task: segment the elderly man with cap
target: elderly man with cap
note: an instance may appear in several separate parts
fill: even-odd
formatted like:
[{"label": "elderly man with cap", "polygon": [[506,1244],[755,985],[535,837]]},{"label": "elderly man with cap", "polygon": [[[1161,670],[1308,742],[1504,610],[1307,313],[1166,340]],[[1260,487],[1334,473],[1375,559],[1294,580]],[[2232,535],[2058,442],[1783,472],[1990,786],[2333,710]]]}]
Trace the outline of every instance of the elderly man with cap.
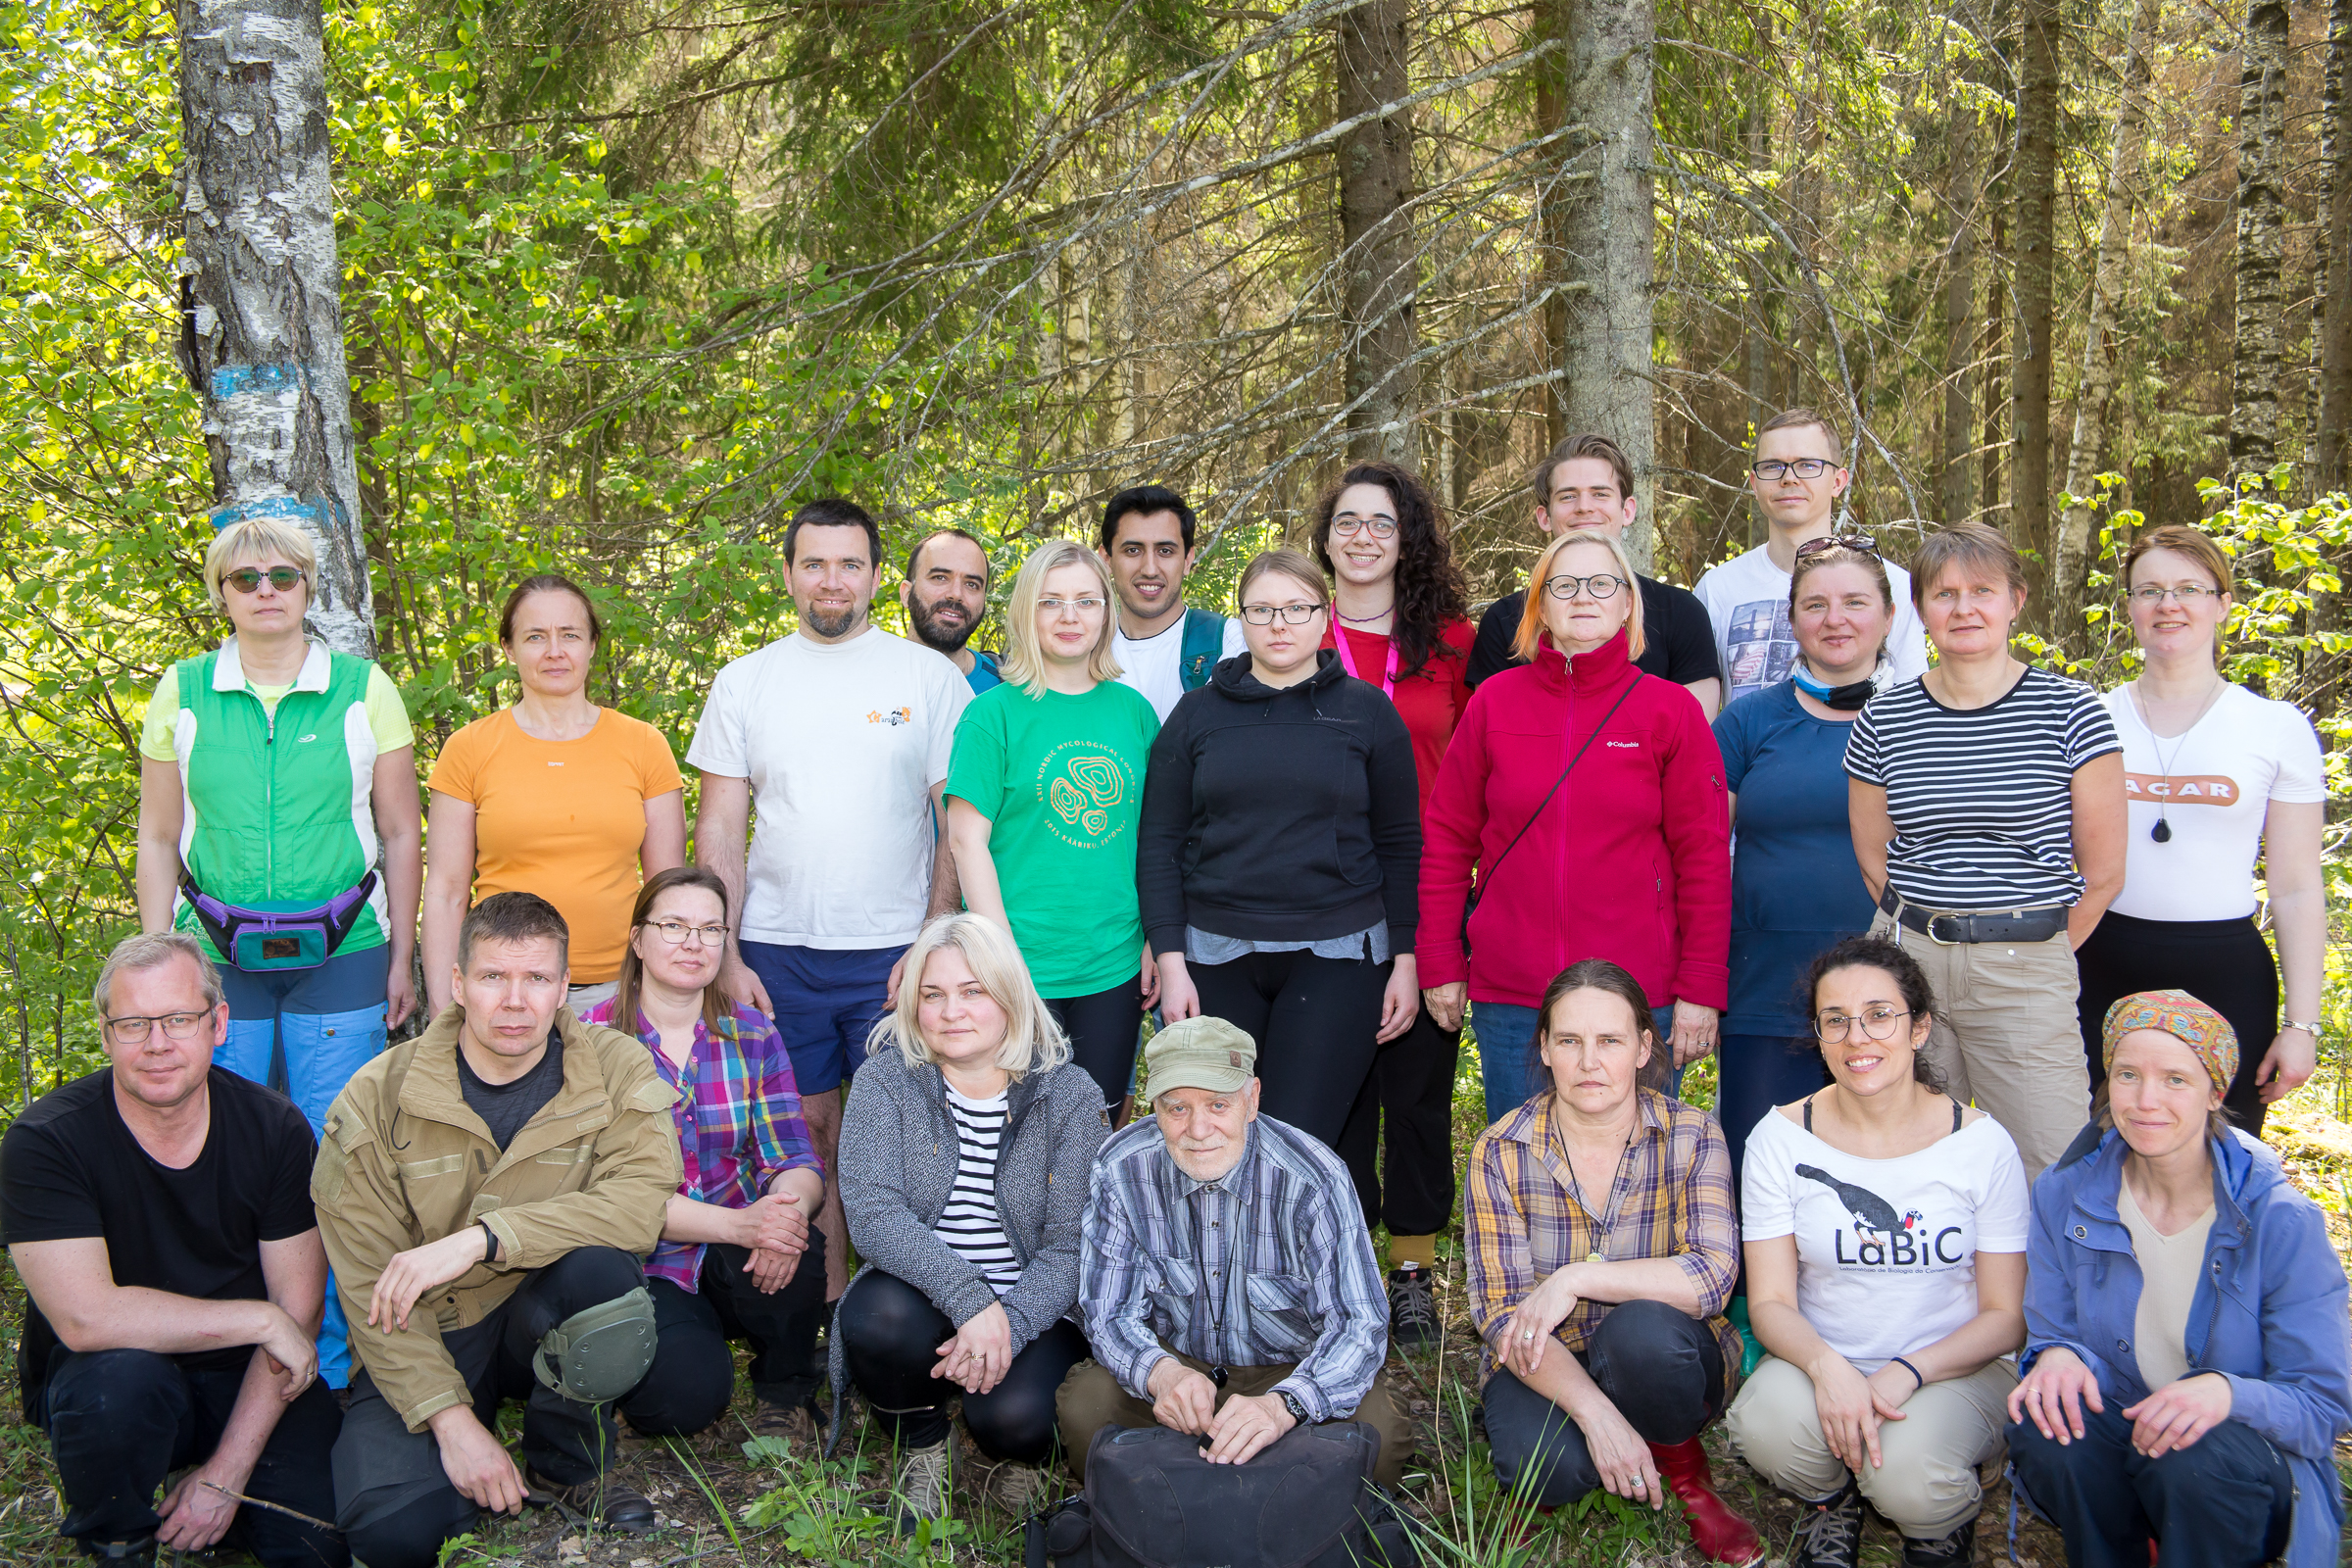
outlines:
[{"label": "elderly man with cap", "polygon": [[2338,1560],[2344,1505],[2331,1450],[2352,1423],[2346,1278],[2318,1206],[2290,1185],[2275,1155],[2229,1126],[2221,1108],[2238,1063],[2232,1026],[2184,991],[2155,991],[2121,998],[2106,1014],[2101,1038],[2110,1100],[2097,1120],[2034,1185],[2021,1381],[2008,1398],[2010,1454],[2021,1492],[2063,1532],[2071,1568],[2136,1568],[2160,1555],[2167,1567],[2230,1568],[2282,1560],[2290,1568],[2326,1568]]},{"label": "elderly man with cap", "polygon": [[[452,1004],[416,1040],[391,1048],[361,1068],[330,1106],[310,1189],[361,1368],[332,1460],[338,1524],[368,1568],[426,1568],[478,1515],[553,1500],[616,1530],[649,1530],[656,1520],[648,1499],[605,1475],[617,1446],[613,1403],[625,1414],[654,1358],[657,1324],[640,1258],[654,1249],[682,1170],[670,1107],[676,1097],[634,1037],[579,1022],[566,1006],[568,932],[560,912],[537,896],[514,891],[483,900],[460,927]],[[526,1396],[519,1470],[495,1432],[499,1404]]]},{"label": "elderly man with cap", "polygon": [[1199,1015],[1160,1030],[1145,1050],[1152,1114],[1112,1136],[1096,1159],[1082,1228],[1079,1300],[1095,1358],[1072,1369],[1055,1401],[1064,1449],[1081,1481],[1088,1446],[1102,1427],[1162,1425],[1205,1438],[1211,1462],[1246,1463],[1298,1423],[1358,1420],[1381,1439],[1376,1480],[1395,1486],[1413,1448],[1408,1417],[1382,1378],[1390,1323],[1387,1298],[1349,1175],[1338,1156],[1314,1138],[1258,1111],[1255,1043],[1224,1019]]}]

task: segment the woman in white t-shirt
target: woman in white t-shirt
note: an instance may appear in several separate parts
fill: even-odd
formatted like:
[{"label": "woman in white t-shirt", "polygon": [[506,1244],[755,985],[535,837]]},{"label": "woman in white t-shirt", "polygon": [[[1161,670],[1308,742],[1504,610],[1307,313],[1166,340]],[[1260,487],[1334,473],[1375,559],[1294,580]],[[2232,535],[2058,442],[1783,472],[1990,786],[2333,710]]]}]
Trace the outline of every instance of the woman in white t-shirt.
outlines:
[{"label": "woman in white t-shirt", "polygon": [[[2327,791],[2318,737],[2302,710],[2227,682],[2217,668],[2220,635],[2232,609],[2230,562],[2210,537],[2190,526],[2165,526],[2141,534],[2126,555],[2123,574],[2132,628],[2147,662],[2141,674],[2104,697],[2123,744],[2130,818],[2125,883],[2106,917],[2078,951],[2080,1026],[2093,1085],[2102,1084],[2101,1020],[2117,999],[2142,991],[2173,987],[2191,992],[2229,1020],[2242,1048],[2225,1105],[2233,1121],[2259,1135],[2268,1105],[2300,1086],[2314,1072],[2327,937],[2321,849]],[[2259,855],[2278,950],[2276,964],[2257,923],[2252,872]],[[2280,967],[2284,969],[2286,1020],[2279,1023]]]},{"label": "woman in white t-shirt", "polygon": [[1945,1095],[1923,1054],[1936,1007],[1921,966],[1893,941],[1867,935],[1839,941],[1814,961],[1804,992],[1833,1084],[1802,1101],[1768,1111],[1747,1138],[1743,1173],[1742,1233],[1751,1326],[1769,1353],[1733,1403],[1727,1418],[1733,1445],[1753,1468],[1811,1506],[1789,1559],[1790,1568],[1855,1568],[1865,1498],[1902,1534],[1906,1568],[1962,1568],[1973,1562],[1980,1468],[2004,1452],[2005,1397],[2017,1379],[2009,1358],[2025,1340],[2023,1301],[2031,1209],[2020,1153],[2000,1123]]}]

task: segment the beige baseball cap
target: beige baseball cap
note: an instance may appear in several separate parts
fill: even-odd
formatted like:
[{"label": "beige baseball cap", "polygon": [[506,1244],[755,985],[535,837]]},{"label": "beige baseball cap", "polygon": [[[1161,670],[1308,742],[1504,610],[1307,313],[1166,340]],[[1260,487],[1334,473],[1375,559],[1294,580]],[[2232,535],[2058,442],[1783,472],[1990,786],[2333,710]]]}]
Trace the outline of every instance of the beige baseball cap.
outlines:
[{"label": "beige baseball cap", "polygon": [[1250,1035],[1224,1019],[1202,1015],[1181,1021],[1158,1030],[1146,1047],[1147,1090],[1153,1099],[1172,1089],[1195,1088],[1221,1094],[1239,1093],[1252,1079],[1257,1047]]}]

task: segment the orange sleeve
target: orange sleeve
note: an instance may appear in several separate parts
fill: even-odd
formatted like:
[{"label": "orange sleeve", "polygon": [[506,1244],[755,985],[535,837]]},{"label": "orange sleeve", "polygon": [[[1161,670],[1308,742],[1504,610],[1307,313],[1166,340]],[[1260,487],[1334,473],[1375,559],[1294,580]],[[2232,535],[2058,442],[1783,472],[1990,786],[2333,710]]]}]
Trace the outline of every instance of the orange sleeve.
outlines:
[{"label": "orange sleeve", "polygon": [[453,734],[441,749],[427,782],[428,789],[469,804],[476,804],[479,769],[483,760],[484,727],[491,720],[486,718],[473,721]]},{"label": "orange sleeve", "polygon": [[635,720],[635,762],[641,781],[642,794],[648,801],[683,788],[683,779],[668,741],[657,727]]}]

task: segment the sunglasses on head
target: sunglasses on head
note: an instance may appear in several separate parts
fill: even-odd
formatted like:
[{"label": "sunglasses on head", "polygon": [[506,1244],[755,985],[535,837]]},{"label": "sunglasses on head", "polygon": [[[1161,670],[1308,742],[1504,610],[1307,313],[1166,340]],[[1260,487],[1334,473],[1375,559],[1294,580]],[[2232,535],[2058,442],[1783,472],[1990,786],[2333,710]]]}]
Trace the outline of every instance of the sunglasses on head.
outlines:
[{"label": "sunglasses on head", "polygon": [[1855,534],[1826,536],[1809,540],[1797,546],[1794,555],[1799,558],[1840,548],[1878,557],[1875,542],[1867,536]]},{"label": "sunglasses on head", "polygon": [[265,577],[272,588],[280,592],[289,592],[305,580],[305,573],[292,566],[277,566],[265,569],[248,566],[225,572],[220,581],[244,595],[258,591]]}]

